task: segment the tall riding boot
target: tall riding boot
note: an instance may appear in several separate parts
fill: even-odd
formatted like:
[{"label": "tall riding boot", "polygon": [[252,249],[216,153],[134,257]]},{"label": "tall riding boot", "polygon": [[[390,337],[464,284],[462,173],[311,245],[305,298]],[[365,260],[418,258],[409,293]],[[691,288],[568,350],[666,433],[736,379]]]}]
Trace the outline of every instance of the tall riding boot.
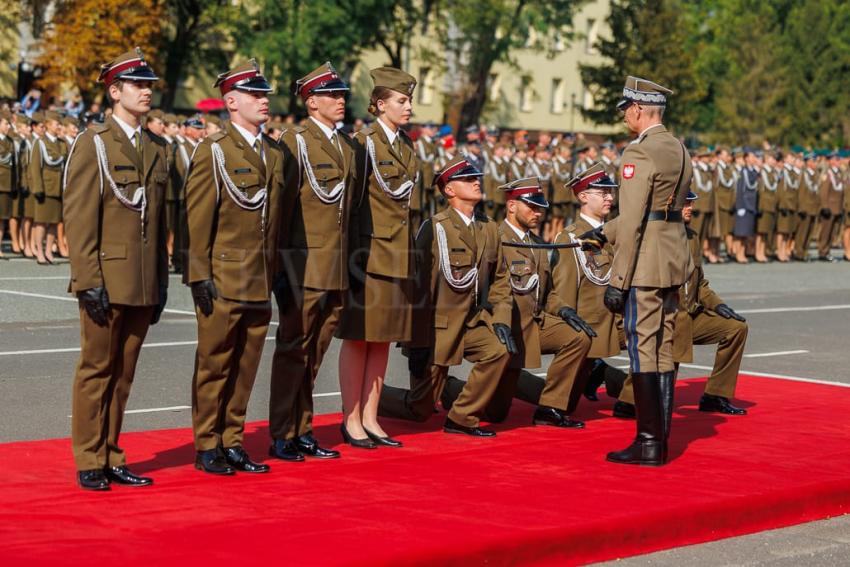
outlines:
[{"label": "tall riding boot", "polygon": [[667,445],[670,435],[674,402],[674,396],[676,376],[677,372],[672,372],[659,373],[660,383],[662,413],[664,426],[664,443],[665,453],[664,458],[666,462],[666,451]]},{"label": "tall riding boot", "polygon": [[631,445],[624,450],[608,453],[607,460],[621,464],[637,464],[651,466],[660,466],[666,462],[666,441],[664,437],[664,422],[659,373],[655,372],[633,374],[633,382],[636,412],[637,416],[637,436]]}]

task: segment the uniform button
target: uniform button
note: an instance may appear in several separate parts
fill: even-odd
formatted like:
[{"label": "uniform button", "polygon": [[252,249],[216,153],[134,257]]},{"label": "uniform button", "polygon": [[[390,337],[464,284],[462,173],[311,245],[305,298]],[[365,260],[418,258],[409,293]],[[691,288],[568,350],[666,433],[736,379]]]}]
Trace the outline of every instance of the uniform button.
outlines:
[{"label": "uniform button", "polygon": [[406,204],[402,205],[403,210],[404,209],[406,209],[409,207],[407,206],[409,205]]},{"label": "uniform button", "polygon": [[406,220],[402,220],[401,223],[402,225],[406,225],[407,223],[407,221]]}]

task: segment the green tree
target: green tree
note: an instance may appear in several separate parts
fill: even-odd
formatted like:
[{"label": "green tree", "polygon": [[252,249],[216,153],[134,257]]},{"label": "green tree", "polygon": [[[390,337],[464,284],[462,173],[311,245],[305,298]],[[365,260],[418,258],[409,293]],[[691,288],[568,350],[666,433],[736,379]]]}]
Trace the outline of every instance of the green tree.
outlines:
[{"label": "green tree", "polygon": [[596,48],[607,61],[599,65],[581,65],[580,70],[583,83],[593,95],[593,107],[582,109],[584,116],[598,124],[615,124],[621,120],[614,107],[621,96],[625,77],[631,75],[646,78],[672,89],[675,94],[669,99],[664,122],[682,134],[693,134],[699,119],[698,104],[705,96],[705,85],[697,71],[694,49],[699,32],[695,19],[690,17],[683,0],[612,0],[608,22],[611,32],[597,41]]},{"label": "green tree", "polygon": [[[493,67],[497,62],[517,67],[515,57],[519,50],[527,47],[552,53],[556,43],[573,38],[572,21],[575,12],[586,0],[468,0],[464,2],[445,2],[436,8],[435,27],[441,50],[445,53],[445,67],[452,89],[445,97],[447,122],[460,130],[471,124],[477,124],[486,105],[490,75]],[[533,33],[534,41],[529,41]]]}]

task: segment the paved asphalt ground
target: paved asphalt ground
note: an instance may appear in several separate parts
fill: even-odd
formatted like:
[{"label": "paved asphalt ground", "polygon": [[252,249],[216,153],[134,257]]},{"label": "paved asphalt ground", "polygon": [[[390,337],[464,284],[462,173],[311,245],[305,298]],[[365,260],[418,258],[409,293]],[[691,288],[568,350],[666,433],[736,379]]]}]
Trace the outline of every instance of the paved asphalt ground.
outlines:
[{"label": "paved asphalt ground", "polygon": [[[725,301],[748,318],[750,331],[743,371],[850,384],[847,349],[850,324],[850,262],[831,263],[706,266],[707,278]],[[37,266],[34,261],[13,257],[0,263],[0,442],[69,436],[70,390],[79,350],[79,318],[76,300],[67,293],[69,266],[64,261],[52,266]],[[191,296],[176,276],[172,276],[168,307],[160,323],[151,329],[142,352],[124,426],[125,432],[190,426],[190,389],[196,332]],[[850,564],[850,515],[846,517],[616,561],[617,565],[827,565]],[[335,340],[326,358],[315,388],[317,410],[321,413],[340,412],[337,362],[339,345]],[[270,369],[274,330],[272,326],[249,408],[249,420],[267,419]],[[714,350],[709,347],[695,347],[695,363],[683,367],[682,376],[703,376],[711,369]],[[394,349],[389,360],[389,384],[406,384],[406,360]],[[628,359],[616,358],[608,362],[624,366]],[[454,374],[463,378],[466,370],[454,370]],[[325,439],[325,443],[336,444],[339,439]]]}]

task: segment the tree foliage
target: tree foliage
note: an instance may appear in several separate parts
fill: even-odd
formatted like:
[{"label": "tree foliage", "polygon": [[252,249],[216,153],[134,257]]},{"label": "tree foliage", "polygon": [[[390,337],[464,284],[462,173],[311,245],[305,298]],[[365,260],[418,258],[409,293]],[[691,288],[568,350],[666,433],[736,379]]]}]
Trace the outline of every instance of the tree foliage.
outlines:
[{"label": "tree foliage", "polygon": [[56,3],[52,21],[45,28],[41,43],[42,54],[37,63],[45,70],[38,84],[49,91],[57,91],[66,85],[75,85],[84,97],[91,98],[97,87],[100,65],[137,46],[141,47],[154,68],[158,68],[162,21],[162,5],[156,0],[136,0],[132,3],[121,0],[66,0]]},{"label": "tree foliage", "polygon": [[629,75],[646,78],[672,89],[675,93],[669,99],[664,122],[681,133],[691,133],[698,122],[697,103],[703,98],[705,87],[696,71],[694,51],[691,46],[696,35],[695,21],[690,19],[681,0],[612,0],[609,20],[610,34],[597,39],[596,47],[607,62],[597,66],[581,65],[580,69],[583,82],[593,95],[594,107],[582,109],[582,114],[598,124],[615,124],[621,120],[614,107],[621,96],[625,79]]}]

